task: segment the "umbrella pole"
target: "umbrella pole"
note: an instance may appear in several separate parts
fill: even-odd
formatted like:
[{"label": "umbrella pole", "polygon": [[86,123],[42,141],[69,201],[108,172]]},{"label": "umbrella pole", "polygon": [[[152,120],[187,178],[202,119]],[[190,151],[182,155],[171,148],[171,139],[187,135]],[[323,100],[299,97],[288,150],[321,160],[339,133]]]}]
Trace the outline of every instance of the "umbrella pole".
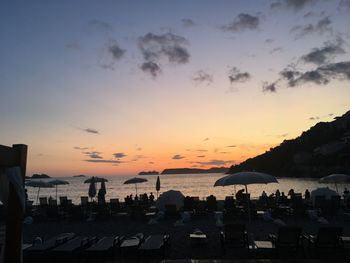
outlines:
[{"label": "umbrella pole", "polygon": [[40,192],[40,188],[39,186],[38,190],[36,202],[36,205],[38,205],[39,194]]},{"label": "umbrella pole", "polygon": [[250,207],[250,201],[248,197],[248,192],[247,185],[245,185],[246,195],[247,205],[248,211],[248,215],[249,223],[251,222],[251,218]]}]

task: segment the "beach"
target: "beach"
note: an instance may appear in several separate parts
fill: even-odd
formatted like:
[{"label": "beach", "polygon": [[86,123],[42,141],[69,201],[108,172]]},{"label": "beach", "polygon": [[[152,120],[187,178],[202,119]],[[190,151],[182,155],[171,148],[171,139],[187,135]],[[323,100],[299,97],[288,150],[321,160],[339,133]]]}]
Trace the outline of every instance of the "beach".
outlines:
[{"label": "beach", "polygon": [[[250,259],[253,255],[241,250],[228,250],[224,253],[220,244],[220,233],[222,227],[216,227],[216,221],[213,213],[207,215],[203,216],[194,216],[187,222],[179,226],[174,226],[176,219],[161,219],[155,224],[148,224],[148,221],[142,221],[132,220],[127,217],[122,217],[103,220],[98,220],[89,222],[85,221],[73,221],[63,220],[58,222],[54,221],[34,222],[32,224],[24,225],[24,243],[30,243],[35,236],[41,236],[44,240],[64,232],[75,232],[77,235],[102,237],[105,236],[131,236],[137,233],[142,233],[146,236],[157,234],[170,234],[170,249],[166,259],[227,259],[241,257]],[[242,223],[246,225],[249,239],[260,240],[267,240],[269,234],[276,234],[280,226],[270,221],[266,221],[261,218],[254,218],[250,224],[246,218],[243,218],[235,221],[235,223]],[[299,218],[299,217],[290,216],[281,218],[287,226],[301,226],[304,234],[316,234],[319,228],[326,225],[312,220],[306,217]],[[342,214],[327,218],[331,226],[341,226],[343,229],[343,235],[350,236],[350,224]],[[198,246],[194,246],[191,242],[189,236],[195,229],[199,229],[208,236],[206,242]]]}]

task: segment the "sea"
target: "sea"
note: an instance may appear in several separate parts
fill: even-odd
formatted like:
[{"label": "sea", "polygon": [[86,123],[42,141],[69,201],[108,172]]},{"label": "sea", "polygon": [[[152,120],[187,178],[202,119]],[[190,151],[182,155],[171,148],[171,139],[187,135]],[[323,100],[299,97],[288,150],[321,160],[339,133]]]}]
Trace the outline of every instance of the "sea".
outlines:
[{"label": "sea", "polygon": [[[186,196],[195,196],[203,200],[210,195],[214,195],[219,200],[224,200],[226,196],[232,196],[237,191],[245,187],[237,184],[237,186],[214,187],[214,182],[226,174],[183,174],[179,175],[173,174],[159,175],[161,184],[159,194],[169,190],[176,190],[180,191]],[[328,187],[335,190],[335,186],[331,185],[319,184],[318,179],[310,178],[288,178],[284,177],[280,178],[276,177],[279,183],[266,184],[248,185],[248,190],[252,198],[258,198],[264,190],[268,195],[275,192],[278,189],[286,194],[292,187],[296,193],[304,193],[307,188],[310,191],[320,187]],[[89,184],[83,182],[90,177],[58,177],[56,178],[68,181],[69,185],[59,185],[57,188],[57,196],[66,196],[75,204],[80,204],[80,196],[88,196]],[[106,201],[112,198],[117,198],[122,202],[126,196],[131,194],[135,197],[136,189],[134,184],[124,184],[124,182],[133,177],[129,176],[107,176],[102,178],[109,180],[106,183]],[[145,175],[143,176],[137,176],[147,179],[147,182],[137,184],[137,190],[138,194],[148,193],[148,195],[152,192],[155,197],[157,196],[155,187],[156,185],[157,175]],[[56,188],[39,188],[27,187],[29,199],[35,202],[39,193],[39,197],[49,197],[56,198]],[[345,185],[338,185],[339,194],[343,192]],[[100,187],[100,183],[96,184],[97,192]],[[45,181],[52,180],[53,178],[41,180]]]}]

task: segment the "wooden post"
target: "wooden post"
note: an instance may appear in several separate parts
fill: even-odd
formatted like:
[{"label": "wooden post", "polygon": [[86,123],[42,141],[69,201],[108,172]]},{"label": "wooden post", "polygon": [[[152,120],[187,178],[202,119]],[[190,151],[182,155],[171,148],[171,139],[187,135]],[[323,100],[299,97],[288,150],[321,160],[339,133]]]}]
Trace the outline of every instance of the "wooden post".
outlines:
[{"label": "wooden post", "polygon": [[[19,198],[13,185],[10,182],[9,186],[8,203],[7,209],[6,226],[6,232],[4,254],[4,263],[21,263],[22,233],[22,222],[24,211],[21,206]],[[13,164],[8,166],[19,166],[21,170],[22,179],[24,184],[26,171],[27,153],[27,146],[22,144],[13,145],[12,149],[14,153],[14,157]]]}]

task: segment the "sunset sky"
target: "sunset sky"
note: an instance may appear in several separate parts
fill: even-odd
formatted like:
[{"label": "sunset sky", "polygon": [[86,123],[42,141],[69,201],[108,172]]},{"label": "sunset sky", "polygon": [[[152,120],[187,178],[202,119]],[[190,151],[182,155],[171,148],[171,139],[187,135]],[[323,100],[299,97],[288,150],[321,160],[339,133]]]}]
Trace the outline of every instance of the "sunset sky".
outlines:
[{"label": "sunset sky", "polygon": [[350,110],[350,0],[302,0],[182,1],[63,1],[9,1],[1,3],[0,14],[0,144],[7,145],[22,143],[29,145],[28,174],[45,173],[54,176],[69,176],[77,174],[98,175],[133,175],[143,170],[161,170],[165,168],[186,167],[209,168],[215,166],[229,166],[264,152],[285,140],[294,138],[320,121],[330,121]]}]

